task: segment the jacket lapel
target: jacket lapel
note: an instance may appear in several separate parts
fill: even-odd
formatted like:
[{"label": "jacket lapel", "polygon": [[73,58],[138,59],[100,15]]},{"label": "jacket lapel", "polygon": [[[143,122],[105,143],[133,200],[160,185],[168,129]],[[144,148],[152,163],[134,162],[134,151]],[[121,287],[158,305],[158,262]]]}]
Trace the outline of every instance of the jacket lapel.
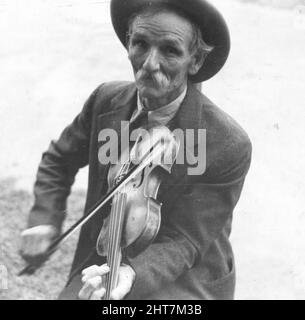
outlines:
[{"label": "jacket lapel", "polygon": [[185,99],[183,101],[180,108],[175,116],[169,124],[170,129],[173,130],[177,128],[181,128],[184,132],[187,129],[194,129],[196,130],[204,127],[203,118],[203,110],[202,106],[203,102],[200,92],[196,89],[192,83],[188,83],[188,88]]},{"label": "jacket lapel", "polygon": [[[98,137],[102,131],[106,129],[115,131],[118,138],[118,146],[116,143],[113,148],[118,148],[118,156],[120,156],[121,144],[121,121],[128,121],[130,118],[132,113],[136,107],[136,88],[134,84],[130,84],[122,91],[118,94],[110,101],[108,111],[104,113],[99,114],[97,120],[97,131]],[[106,193],[108,189],[108,184],[103,183],[107,180],[108,170],[111,164],[112,163],[102,164],[99,160],[98,171],[99,180],[103,182],[102,190],[102,194]],[[97,152],[99,152],[100,148],[106,142],[98,141],[98,148]]]},{"label": "jacket lapel", "polygon": [[136,88],[133,83],[128,85],[125,89],[113,98],[110,103],[110,111],[109,111],[98,116],[98,130],[107,129],[112,129],[116,131],[120,137],[121,131],[121,121],[128,121],[130,118],[132,113],[136,107]]},{"label": "jacket lapel", "polygon": [[[179,179],[181,181],[177,184],[185,183],[185,179],[187,178],[188,172],[187,170],[189,166],[195,162],[194,154],[197,154],[198,148],[198,129],[203,129],[206,127],[203,115],[203,109],[202,107],[203,103],[201,95],[193,85],[193,84],[189,82],[186,96],[174,118],[170,122],[168,125],[171,131],[179,130],[184,134],[180,135],[176,135],[180,143],[180,148],[184,147],[184,150],[182,156],[183,163],[177,161],[173,166],[171,175],[174,180],[173,183],[176,184]],[[186,135],[191,133],[193,132],[191,137],[194,142],[194,148],[190,147],[186,140]]]}]

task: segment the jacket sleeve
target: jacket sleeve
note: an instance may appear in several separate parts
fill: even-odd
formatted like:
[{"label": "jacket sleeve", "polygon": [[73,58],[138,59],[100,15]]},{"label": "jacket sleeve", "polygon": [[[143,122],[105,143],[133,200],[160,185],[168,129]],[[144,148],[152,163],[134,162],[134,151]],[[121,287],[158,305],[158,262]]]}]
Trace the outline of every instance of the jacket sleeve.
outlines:
[{"label": "jacket sleeve", "polygon": [[177,196],[172,203],[171,207],[162,212],[162,220],[164,215],[166,219],[162,221],[160,231],[155,241],[143,252],[133,259],[129,259],[129,263],[135,271],[136,277],[134,284],[131,291],[126,299],[141,299],[157,290],[168,282],[173,282],[188,269],[192,268],[199,256],[203,256],[213,241],[217,238],[231,216],[234,208],[240,196],[244,181],[246,175],[250,165],[251,153],[251,143],[247,141],[246,145],[242,146],[240,152],[233,162],[230,159],[230,165],[224,168],[218,176],[203,182],[203,180],[193,184],[178,187],[176,194]]},{"label": "jacket sleeve", "polygon": [[28,227],[31,227],[44,224],[50,224],[60,230],[66,213],[66,200],[68,196],[76,174],[80,168],[88,164],[88,155],[92,110],[98,87],[91,95],[85,104],[81,112],[70,125],[65,128],[57,141],[52,141],[47,151],[44,152],[39,166],[34,187],[34,203],[29,215],[28,223]]}]

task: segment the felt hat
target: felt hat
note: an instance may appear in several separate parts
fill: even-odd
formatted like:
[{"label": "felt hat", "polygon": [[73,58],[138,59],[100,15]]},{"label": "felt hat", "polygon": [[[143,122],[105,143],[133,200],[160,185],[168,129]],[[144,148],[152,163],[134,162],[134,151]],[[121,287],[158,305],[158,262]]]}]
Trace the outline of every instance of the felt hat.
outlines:
[{"label": "felt hat", "polygon": [[213,51],[209,54],[200,70],[199,70],[197,74],[190,76],[190,80],[195,83],[205,81],[212,77],[222,68],[226,61],[230,50],[230,37],[227,25],[224,19],[218,10],[211,4],[207,1],[203,0],[111,0],[111,17],[113,26],[116,33],[123,45],[127,48],[127,41],[128,23],[131,17],[145,8],[151,6],[164,4],[168,7],[173,7],[182,12],[194,23],[198,25],[201,30],[204,41],[209,45],[214,47]]}]

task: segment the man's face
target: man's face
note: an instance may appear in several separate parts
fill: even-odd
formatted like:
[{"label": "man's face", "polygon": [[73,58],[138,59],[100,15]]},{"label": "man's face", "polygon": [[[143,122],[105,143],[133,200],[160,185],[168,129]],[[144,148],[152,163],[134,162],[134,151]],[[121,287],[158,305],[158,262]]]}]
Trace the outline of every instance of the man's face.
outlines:
[{"label": "man's face", "polygon": [[149,109],[155,109],[170,102],[179,96],[184,89],[187,83],[188,74],[194,71],[194,67],[195,61],[189,50],[193,34],[193,30],[191,24],[185,19],[172,12],[161,12],[150,15],[145,15],[136,17],[132,24],[128,50],[129,56],[134,72],[136,84],[141,98],[145,105]]}]

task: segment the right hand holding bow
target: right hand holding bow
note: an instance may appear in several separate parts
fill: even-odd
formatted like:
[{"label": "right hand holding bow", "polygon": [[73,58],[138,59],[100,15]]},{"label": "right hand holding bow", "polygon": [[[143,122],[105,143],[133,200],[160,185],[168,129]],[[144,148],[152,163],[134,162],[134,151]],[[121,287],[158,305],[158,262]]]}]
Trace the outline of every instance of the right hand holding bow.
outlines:
[{"label": "right hand holding bow", "polygon": [[36,264],[40,262],[46,254],[49,247],[53,240],[58,236],[59,232],[54,226],[50,225],[41,225],[37,226],[24,230],[21,234],[21,240],[20,253],[25,260],[30,263]]}]

